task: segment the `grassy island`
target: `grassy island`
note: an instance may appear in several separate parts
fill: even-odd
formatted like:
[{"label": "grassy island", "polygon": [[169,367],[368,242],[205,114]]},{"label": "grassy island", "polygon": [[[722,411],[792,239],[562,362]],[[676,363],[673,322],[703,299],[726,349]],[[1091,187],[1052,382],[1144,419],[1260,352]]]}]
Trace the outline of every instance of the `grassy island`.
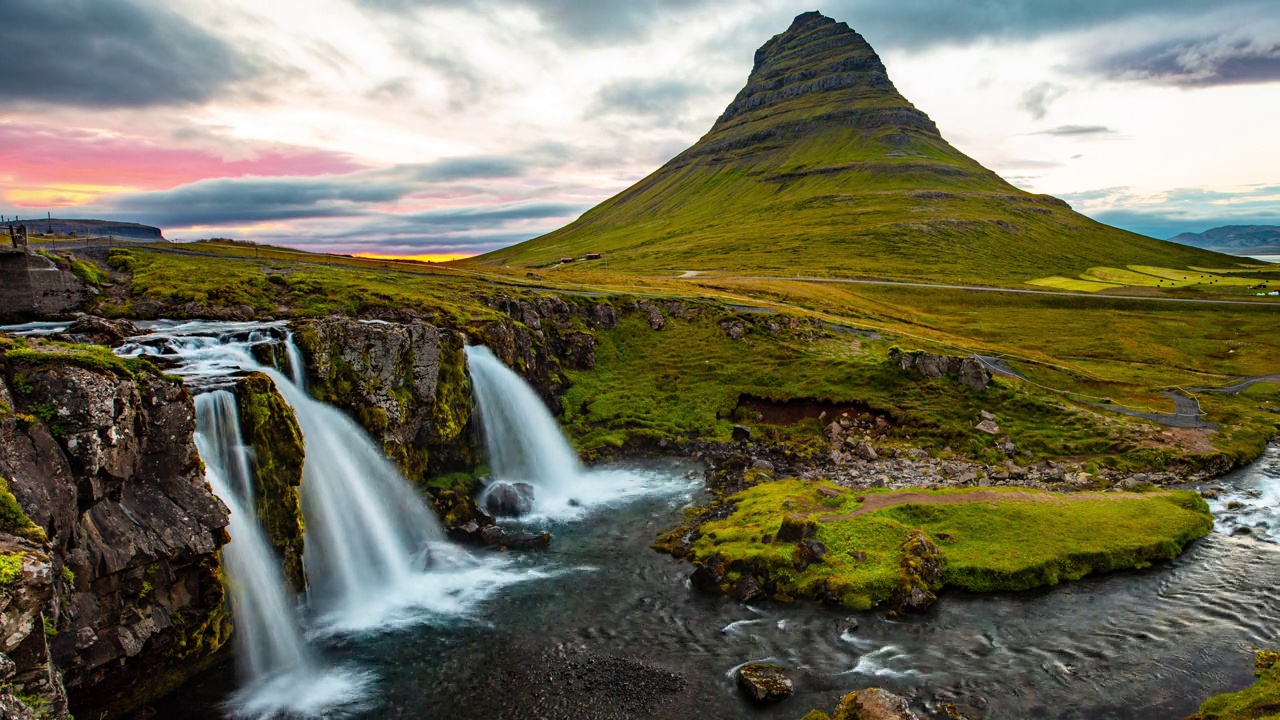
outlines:
[{"label": "grassy island", "polygon": [[953,490],[851,491],[826,482],[782,480],[755,486],[727,499],[734,509],[727,517],[704,524],[690,554],[695,563],[719,573],[725,588],[739,585],[748,574],[777,598],[807,597],[831,601],[852,609],[866,609],[884,603],[922,607],[932,601],[932,594],[947,586],[973,591],[1018,591],[1080,578],[1089,573],[1141,568],[1178,556],[1191,541],[1209,534],[1213,519],[1205,502],[1192,491],[1156,491],[1144,493],[1088,492],[1064,494],[1013,488],[974,488]]},{"label": "grassy island", "polygon": [[1260,651],[1257,656],[1256,663],[1258,678],[1254,685],[1238,692],[1219,695],[1209,699],[1201,707],[1198,713],[1187,720],[1275,720],[1280,717],[1280,651]]}]

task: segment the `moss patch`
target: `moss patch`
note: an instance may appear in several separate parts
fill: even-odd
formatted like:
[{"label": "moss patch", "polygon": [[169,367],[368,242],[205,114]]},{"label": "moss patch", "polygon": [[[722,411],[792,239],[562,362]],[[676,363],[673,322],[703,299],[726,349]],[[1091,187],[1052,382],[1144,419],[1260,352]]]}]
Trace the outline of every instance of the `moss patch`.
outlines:
[{"label": "moss patch", "polygon": [[1280,717],[1280,653],[1262,650],[1257,657],[1258,680],[1251,686],[1238,692],[1219,695],[1209,699],[1200,707],[1199,712],[1187,720],[1275,720]]},{"label": "moss patch", "polygon": [[15,582],[22,577],[22,563],[24,554],[20,552],[4,552],[0,554],[0,585],[7,585]]},{"label": "moss patch", "polygon": [[38,543],[47,543],[47,537],[43,528],[37,525],[27,516],[10,489],[7,480],[0,478],[0,529],[10,533]]},{"label": "moss patch", "polygon": [[[876,497],[878,510],[859,512],[874,494],[901,495],[901,491],[870,491],[856,493],[825,483],[786,480],[754,486],[728,499],[735,509],[729,517],[704,524],[690,554],[695,562],[723,569],[727,583],[746,573],[756,574],[778,595],[820,598],[854,609],[866,609],[892,599],[903,587],[911,552],[908,541],[917,531],[939,547],[944,565],[941,575],[926,589],[934,592],[948,586],[974,591],[1023,590],[1082,577],[1088,573],[1145,567],[1177,556],[1191,540],[1204,536],[1212,529],[1212,517],[1205,502],[1192,491],[1138,494],[1120,493],[1083,493],[1067,495],[1020,489],[986,489],[911,491],[912,502],[897,504]],[[795,561],[797,543],[772,541],[787,514],[797,514],[818,522],[815,537],[829,549],[821,561],[800,568]]]},{"label": "moss patch", "polygon": [[299,488],[302,480],[304,449],[302,435],[292,410],[279,394],[269,376],[255,372],[238,381],[235,392],[244,441],[253,449],[256,511],[268,538],[283,557],[282,568],[292,585],[300,591],[306,587],[302,561],[305,529],[300,504]]}]

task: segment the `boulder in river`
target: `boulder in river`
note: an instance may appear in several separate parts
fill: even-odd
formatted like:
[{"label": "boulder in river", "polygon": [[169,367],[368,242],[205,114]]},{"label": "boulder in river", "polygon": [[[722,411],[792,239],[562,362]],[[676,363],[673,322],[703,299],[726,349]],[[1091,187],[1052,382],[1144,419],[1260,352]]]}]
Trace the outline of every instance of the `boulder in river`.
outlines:
[{"label": "boulder in river", "polygon": [[738,686],[745,696],[757,704],[767,704],[777,702],[791,696],[794,692],[793,683],[780,666],[756,663],[748,663],[738,669],[736,677]]},{"label": "boulder in river", "polygon": [[534,495],[534,489],[532,485],[522,482],[513,483],[500,481],[490,485],[485,495],[484,507],[496,517],[519,517],[527,514],[532,511]]},{"label": "boulder in river", "polygon": [[869,688],[848,694],[842,701],[834,717],[855,720],[919,720],[919,716],[912,711],[906,699],[880,688]]},{"label": "boulder in river", "polygon": [[828,552],[828,548],[824,544],[817,540],[812,538],[808,538],[798,543],[793,553],[793,563],[797,570],[803,570],[811,564],[821,562],[824,555]]}]

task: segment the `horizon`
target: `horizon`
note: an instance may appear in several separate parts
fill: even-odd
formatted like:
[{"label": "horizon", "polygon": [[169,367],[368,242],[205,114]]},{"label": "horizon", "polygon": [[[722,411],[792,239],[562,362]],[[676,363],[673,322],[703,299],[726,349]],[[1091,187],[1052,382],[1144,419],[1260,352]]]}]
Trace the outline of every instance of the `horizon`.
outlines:
[{"label": "horizon", "polygon": [[[7,102],[0,114],[0,212],[42,218],[47,214],[156,225],[174,240],[226,237],[325,252],[405,258],[462,258],[503,247],[553,231],[648,174],[703,135],[746,80],[754,51],[809,5],[771,1],[744,8],[718,1],[540,5],[522,0],[460,0],[443,7],[364,0],[328,0],[322,13],[289,2],[264,9],[231,0],[211,6],[108,0],[77,16],[62,5],[19,0],[0,53],[17,72],[0,81]],[[1238,1],[1208,10],[1192,3],[1004,5],[997,14],[964,7],[841,0],[819,10],[861,33],[880,54],[901,94],[932,118],[950,143],[1024,190],[1059,196],[1098,221],[1160,239],[1226,225],[1280,225],[1280,144],[1271,141],[1268,119],[1280,111],[1280,25],[1260,2]],[[86,48],[75,58],[29,40],[37,27],[58,27],[62,44]],[[127,62],[111,65],[127,47]]]}]

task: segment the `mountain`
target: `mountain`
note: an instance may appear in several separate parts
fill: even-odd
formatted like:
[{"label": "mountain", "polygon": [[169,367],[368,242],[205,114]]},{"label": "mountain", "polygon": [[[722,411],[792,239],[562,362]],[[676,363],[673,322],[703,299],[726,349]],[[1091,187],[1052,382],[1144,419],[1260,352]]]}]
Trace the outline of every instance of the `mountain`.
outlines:
[{"label": "mountain", "polygon": [[6,220],[4,226],[26,224],[32,234],[49,232],[50,227],[55,234],[66,235],[73,233],[79,236],[105,236],[141,240],[164,240],[161,229],[135,223],[85,219],[34,218],[30,219]]},{"label": "mountain", "polygon": [[1105,226],[1076,213],[1061,199],[1021,191],[947,143],[932,120],[897,91],[879,57],[859,33],[815,11],[797,16],[790,28],[758,49],[748,82],[704,137],[655,172],[563,228],[533,240],[471,259],[466,264],[540,266],[595,252],[606,253],[610,270],[649,272],[724,270],[766,274],[864,276],[1013,284],[1053,274],[1074,275],[1098,265],[1148,264],[1161,266],[1222,263],[1222,257]]},{"label": "mountain", "polygon": [[1230,225],[1211,229],[1201,233],[1181,233],[1169,241],[1185,245],[1238,255],[1261,254],[1280,254],[1280,226],[1254,225],[1250,226]]}]

